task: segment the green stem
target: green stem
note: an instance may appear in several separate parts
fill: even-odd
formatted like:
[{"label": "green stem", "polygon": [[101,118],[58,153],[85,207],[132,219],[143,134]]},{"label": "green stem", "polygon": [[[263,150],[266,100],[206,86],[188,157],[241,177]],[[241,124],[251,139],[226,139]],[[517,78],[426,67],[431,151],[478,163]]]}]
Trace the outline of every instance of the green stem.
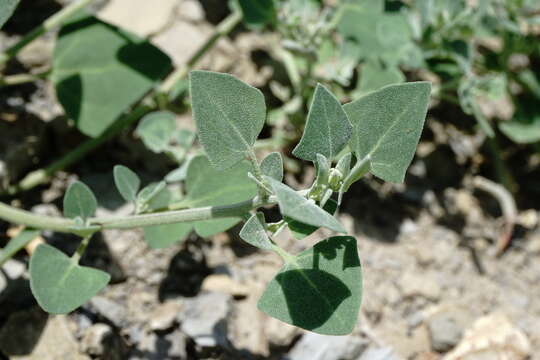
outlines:
[{"label": "green stem", "polygon": [[72,151],[68,153],[63,157],[45,168],[31,172],[24,177],[17,185],[9,187],[6,192],[10,195],[16,194],[18,192],[28,190],[38,185],[46,183],[53,174],[75,163],[84,157],[93,150],[118,134],[123,129],[136,121],[145,114],[149,112],[151,108],[142,104],[128,114],[116,121],[103,133],[99,137],[88,139]]},{"label": "green stem", "polygon": [[93,1],[94,0],[80,0],[65,7],[61,10],[47,19],[41,25],[34,29],[15,44],[3,52],[5,53],[0,54],[0,67],[13,57],[17,55],[17,53],[34,40],[52,29],[62,24],[66,20]]},{"label": "green stem", "polygon": [[83,239],[74,253],[71,258],[73,262],[73,263],[78,264],[80,260],[80,259],[86,250],[90,241],[92,237],[92,235],[88,235],[83,238]]}]

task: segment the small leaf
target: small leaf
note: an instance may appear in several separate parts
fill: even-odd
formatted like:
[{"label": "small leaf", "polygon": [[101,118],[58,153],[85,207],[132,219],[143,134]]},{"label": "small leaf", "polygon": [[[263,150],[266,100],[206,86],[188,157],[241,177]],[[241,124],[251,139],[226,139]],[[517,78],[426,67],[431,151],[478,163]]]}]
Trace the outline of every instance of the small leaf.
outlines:
[{"label": "small leaf", "polygon": [[272,152],[264,158],[261,164],[261,170],[263,174],[272,178],[278,181],[282,181],[283,177],[283,161],[280,153],[276,152]]},{"label": "small leaf", "polygon": [[144,96],[171,69],[171,62],[168,56],[149,42],[90,16],[85,15],[76,17],[61,28],[55,47],[51,78],[56,90],[58,99],[69,117],[73,119],[78,129],[87,136],[96,137],[103,133],[129,107]]},{"label": "small leaf", "polygon": [[242,239],[248,243],[254,246],[264,250],[271,250],[273,247],[264,225],[265,224],[264,215],[259,212],[250,217],[248,221],[244,225],[239,234]]},{"label": "small leaf", "polygon": [[[292,234],[296,239],[301,240],[315,232],[319,227],[309,225],[292,219],[287,217],[283,217],[286,222]],[[324,210],[331,215],[334,215],[337,210],[338,206],[337,202],[330,198],[323,207]]]},{"label": "small leaf", "polygon": [[176,128],[176,115],[167,111],[158,111],[146,115],[142,118],[136,130],[137,135],[140,136],[143,142],[147,148],[155,153],[160,153],[168,149],[170,141]]},{"label": "small leaf", "polygon": [[39,231],[31,230],[23,230],[15,237],[10,240],[0,253],[0,267],[9,259],[25,246],[41,234]]},{"label": "small leaf", "polygon": [[288,261],[269,284],[258,303],[258,308],[269,315],[289,324],[324,335],[345,335],[351,333],[356,325],[362,296],[362,275],[360,262],[358,256],[356,240],[352,237],[340,236],[326,239]]},{"label": "small leaf", "polygon": [[347,177],[351,169],[352,154],[348,153],[339,159],[339,160],[336,166],[336,168],[341,174],[343,179]]},{"label": "small leaf", "polygon": [[255,27],[261,27],[267,24],[274,22],[276,17],[276,13],[274,5],[274,0],[238,0],[243,16],[245,22],[248,26]]},{"label": "small leaf", "polygon": [[224,170],[243,160],[252,148],[265,122],[266,109],[263,95],[259,90],[244,83],[231,75],[204,71],[192,71],[190,75],[193,116],[197,125],[199,139],[202,144],[211,163],[217,170]]},{"label": "small leaf", "polygon": [[340,223],[332,216],[315,204],[312,200],[308,200],[286,185],[275,180],[269,177],[265,177],[265,178],[272,188],[278,199],[278,203],[282,214],[287,217],[312,226],[323,227],[339,232],[345,233],[346,231]]},{"label": "small leaf", "polygon": [[371,158],[371,172],[378,177],[386,181],[395,182],[403,182],[406,171],[413,158],[423,127],[429,101],[431,86],[429,82],[415,82],[403,84],[390,85],[343,106],[353,125],[353,133],[350,144],[358,159],[362,159],[368,156]]},{"label": "small leaf", "polygon": [[178,223],[174,224],[170,224],[144,227],[144,239],[151,248],[156,249],[166,248],[166,247],[185,240],[193,228],[192,223]]},{"label": "small leaf", "polygon": [[92,191],[84,184],[78,181],[74,181],[69,187],[66,192],[63,200],[64,216],[73,219],[79,217],[84,221],[93,215],[97,208],[97,201]]},{"label": "small leaf", "polygon": [[63,314],[68,313],[83,304],[105,287],[108,283],[110,279],[110,275],[102,271],[86,267],[79,266],[77,263],[55,248],[46,244],[41,244],[36,249],[30,261],[30,284],[32,292],[38,303],[45,311],[54,314]]},{"label": "small leaf", "polygon": [[384,86],[397,83],[401,83],[405,81],[405,77],[397,66],[384,66],[379,60],[371,60],[362,66],[361,76],[357,90],[358,94],[362,95],[371,91],[379,89]]},{"label": "small leaf", "polygon": [[194,223],[194,227],[195,231],[200,237],[205,238],[225,231],[237,224],[241,220],[238,218],[225,218],[223,219],[219,219],[204,221],[199,221]]},{"label": "small leaf", "polygon": [[115,184],[119,192],[124,199],[129,202],[132,201],[136,201],[137,196],[141,183],[140,179],[133,171],[126,167],[121,165],[116,165],[113,170]]},{"label": "small leaf", "polygon": [[19,0],[0,0],[0,28],[4,25],[7,20],[11,17],[17,6],[19,2]]},{"label": "small leaf", "polygon": [[155,182],[148,185],[142,189],[139,193],[137,197],[137,204],[141,205],[146,204],[149,202],[162,191],[166,188],[166,184],[163,180],[159,182]]},{"label": "small leaf", "polygon": [[331,160],[342,150],[349,140],[352,132],[352,127],[348,119],[346,114],[337,98],[323,86],[318,84],[311,107],[310,108],[304,133],[299,143],[293,151],[293,154],[297,157],[305,160],[316,161],[316,154],[319,153]]}]

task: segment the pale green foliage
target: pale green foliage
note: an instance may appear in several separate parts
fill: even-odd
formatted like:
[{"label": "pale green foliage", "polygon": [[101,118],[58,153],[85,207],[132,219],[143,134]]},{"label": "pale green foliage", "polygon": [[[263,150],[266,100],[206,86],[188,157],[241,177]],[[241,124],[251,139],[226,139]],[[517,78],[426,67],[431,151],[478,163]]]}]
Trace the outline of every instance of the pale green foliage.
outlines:
[{"label": "pale green foliage", "polygon": [[311,200],[309,200],[299,194],[288,186],[269,177],[265,177],[266,181],[269,183],[278,199],[278,203],[282,214],[290,218],[306,224],[318,227],[324,227],[339,232],[345,233],[346,231],[340,223],[334,217],[318,206]]},{"label": "pale green foliage", "polygon": [[165,248],[178,242],[185,240],[185,239],[193,229],[193,225],[190,223],[179,223],[175,224],[170,224],[144,227],[144,239],[151,248],[156,249]]},{"label": "pale green foliage", "polygon": [[363,65],[360,79],[357,90],[357,93],[361,95],[371,91],[376,90],[384,86],[396,83],[401,83],[405,81],[405,77],[397,66],[390,66],[382,64],[379,60],[370,60]]},{"label": "pale green foliage", "polygon": [[15,10],[19,2],[19,0],[0,0],[0,29],[11,16]]},{"label": "pale green foliage", "polygon": [[239,234],[242,239],[248,243],[254,246],[264,250],[271,250],[273,246],[265,228],[265,223],[264,214],[259,212],[252,215],[244,225]]},{"label": "pale green foliage", "polygon": [[90,16],[84,16],[76,19],[62,27],[55,47],[51,79],[56,87],[57,97],[67,113],[75,122],[79,130],[88,136],[97,137],[109,126],[131,105],[148,92],[161,77],[167,73],[170,68],[170,59],[163,53],[148,42],[132,35]]},{"label": "pale green foliage", "polygon": [[414,155],[423,127],[428,105],[431,86],[429,82],[418,82],[395,85],[390,85],[343,106],[353,126],[353,133],[350,144],[351,148],[359,159],[369,156],[371,160],[371,172],[381,179],[392,182],[403,182],[406,171]]},{"label": "pale green foliage", "polygon": [[[284,220],[286,221],[288,226],[291,233],[296,239],[301,240],[315,232],[319,227],[306,224],[288,217],[284,215]],[[326,202],[323,208],[325,211],[331,215],[334,215],[337,210],[338,206],[337,202],[331,199]]]},{"label": "pale green foliage", "polygon": [[74,181],[69,187],[64,195],[63,204],[63,208],[64,216],[68,218],[81,218],[83,221],[94,215],[97,208],[97,201],[92,191],[88,187],[88,186],[78,181]]},{"label": "pale green foliage", "polygon": [[204,71],[193,71],[190,75],[193,116],[197,125],[199,139],[202,144],[211,163],[216,169],[223,170],[228,168],[239,162],[252,152],[252,147],[264,125],[266,114],[266,108],[263,95],[259,90],[248,85],[230,75]]},{"label": "pale green foliage", "polygon": [[351,135],[351,125],[340,103],[336,97],[323,86],[319,84],[316,89],[312,104],[309,112],[306,126],[302,138],[299,143],[293,151],[293,154],[297,157],[306,160],[315,161],[317,152],[332,160],[343,148],[347,143]]},{"label": "pale green foliage", "polygon": [[30,242],[40,235],[40,232],[35,230],[22,230],[18,235],[11,239],[5,247],[1,250],[0,255],[0,267],[9,259]]},{"label": "pale green foliage", "polygon": [[278,181],[282,181],[283,177],[283,161],[280,153],[276,152],[272,152],[264,158],[260,165],[263,174],[272,178]]},{"label": "pale green foliage", "polygon": [[137,194],[140,188],[141,182],[138,176],[133,171],[126,167],[121,165],[116,165],[113,170],[114,181],[117,188],[119,192],[124,199],[129,202],[135,202],[137,199]]},{"label": "pale green foliage", "polygon": [[167,111],[158,111],[145,115],[140,121],[136,131],[137,135],[140,136],[146,147],[156,153],[160,153],[167,149],[168,149],[170,139],[176,128],[175,114]]},{"label": "pale green foliage", "polygon": [[318,333],[328,335],[344,335],[350,333],[356,324],[362,296],[362,275],[360,263],[358,256],[356,240],[352,237],[331,237],[318,243],[312,248],[307,250],[288,260],[281,270],[270,283],[258,303],[258,308],[271,316],[290,324]]},{"label": "pale green foliage", "polygon": [[63,253],[51,246],[46,244],[41,244],[37,248],[31,258],[30,263],[30,284],[32,292],[40,306],[46,311],[53,314],[62,314],[70,312],[83,304],[107,285],[110,279],[109,275],[102,271],[86,267],[79,266],[74,260],[69,258]]}]

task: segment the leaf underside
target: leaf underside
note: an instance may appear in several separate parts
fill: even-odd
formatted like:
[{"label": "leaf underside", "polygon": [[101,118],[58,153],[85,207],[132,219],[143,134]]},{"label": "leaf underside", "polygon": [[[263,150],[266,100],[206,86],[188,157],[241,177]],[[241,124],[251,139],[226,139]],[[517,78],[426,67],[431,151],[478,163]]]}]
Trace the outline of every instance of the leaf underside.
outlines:
[{"label": "leaf underside", "polygon": [[79,217],[84,220],[92,216],[95,212],[97,208],[97,201],[92,191],[88,187],[88,186],[78,181],[74,181],[68,188],[64,196],[63,203],[64,215],[68,218],[75,218]]}]

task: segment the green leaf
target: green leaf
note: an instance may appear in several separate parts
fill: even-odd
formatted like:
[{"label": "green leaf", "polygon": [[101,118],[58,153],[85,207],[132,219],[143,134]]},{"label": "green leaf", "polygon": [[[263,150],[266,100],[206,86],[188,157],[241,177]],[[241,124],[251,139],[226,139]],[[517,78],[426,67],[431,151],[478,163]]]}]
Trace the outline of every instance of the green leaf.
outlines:
[{"label": "green leaf", "polygon": [[18,5],[19,1],[20,0],[0,0],[0,28],[4,25],[6,21],[10,18]]},{"label": "green leaf", "polygon": [[383,180],[393,182],[402,182],[407,169],[413,158],[423,127],[428,107],[431,85],[427,82],[415,82],[403,84],[390,85],[343,106],[353,125],[353,133],[350,144],[358,159],[370,158],[372,173]]},{"label": "green leaf", "polygon": [[242,239],[248,243],[254,246],[264,250],[270,250],[274,247],[265,229],[265,225],[264,213],[258,212],[250,217],[248,221],[244,225],[239,234]]},{"label": "green leaf", "polygon": [[64,216],[73,219],[79,217],[84,221],[90,217],[93,216],[97,208],[97,201],[93,193],[88,186],[78,181],[74,181],[68,188],[64,196],[63,202]]},{"label": "green leaf", "polygon": [[382,87],[387,85],[404,82],[405,78],[403,74],[397,66],[385,66],[379,61],[374,61],[372,60],[363,65],[362,68],[361,75],[357,90],[357,94],[361,95],[374,90],[377,90]]},{"label": "green leaf", "polygon": [[71,21],[61,28],[54,52],[53,67],[51,78],[55,86],[58,98],[68,116],[74,120],[78,129],[85,134],[92,137],[98,136],[108,127],[129,107],[145,95],[171,69],[171,62],[167,55],[146,41],[91,16],[83,16]]},{"label": "green leaf", "polygon": [[299,194],[288,186],[269,177],[265,177],[265,178],[277,197],[280,210],[284,217],[287,217],[300,222],[317,227],[324,227],[339,232],[345,233],[346,231],[336,218],[329,214],[318,206],[311,200],[309,200]]},{"label": "green leaf", "polygon": [[257,89],[246,84],[230,75],[204,71],[191,71],[190,80],[193,114],[197,126],[199,139],[203,146],[213,166],[219,170],[227,169],[244,159],[252,151],[252,147],[264,125],[266,108],[263,94]]},{"label": "green leaf", "polygon": [[316,154],[319,153],[332,160],[344,147],[350,139],[352,128],[346,114],[337,98],[323,86],[318,83],[315,93],[313,101],[309,111],[308,117],[304,133],[299,143],[293,151],[293,154],[297,157],[305,160],[316,161]]},{"label": "green leaf", "polygon": [[137,194],[140,188],[141,182],[137,174],[128,168],[124,166],[120,165],[116,165],[113,170],[114,181],[117,188],[119,192],[124,199],[129,202],[131,201],[135,202],[137,198]]},{"label": "green leaf", "polygon": [[15,237],[11,239],[5,247],[1,250],[0,255],[0,267],[9,259],[13,256],[25,246],[41,234],[39,231],[31,230],[23,230]]},{"label": "green leaf", "polygon": [[176,128],[176,115],[167,111],[158,111],[146,115],[142,118],[136,130],[137,135],[141,138],[146,147],[150,150],[156,153],[160,153],[168,149],[171,139]]},{"label": "green leaf", "polygon": [[260,166],[263,174],[272,178],[278,181],[282,181],[283,177],[283,161],[280,153],[276,152],[272,152],[263,159]]},{"label": "green leaf", "polygon": [[339,159],[339,160],[336,166],[336,168],[341,174],[343,178],[343,179],[347,177],[351,169],[352,153],[348,153]]},{"label": "green leaf", "polygon": [[149,202],[162,191],[166,188],[166,184],[163,180],[159,182],[155,182],[148,185],[142,189],[139,193],[137,197],[137,204],[141,205],[146,204]]},{"label": "green leaf", "polygon": [[248,26],[255,27],[261,27],[267,24],[274,22],[276,17],[276,13],[274,5],[274,0],[238,0],[241,10],[243,15],[244,21]]},{"label": "green leaf", "polygon": [[[250,180],[247,174],[251,169],[250,162],[244,161],[224,171],[218,171],[211,165],[207,157],[202,155],[193,158],[188,167],[185,185],[186,189],[186,197],[181,201],[181,206],[188,207],[197,207],[225,205],[250,199],[257,195],[257,185]],[[226,230],[238,223],[242,219],[238,218],[225,218],[198,222],[194,223],[195,230],[201,237],[206,237]]]},{"label": "green leaf", "polygon": [[156,249],[165,248],[178,242],[184,241],[194,227],[191,223],[178,223],[174,224],[170,224],[144,227],[144,239],[151,248]]},{"label": "green leaf", "polygon": [[515,142],[524,144],[533,143],[540,141],[540,112],[538,108],[538,100],[534,99],[529,99],[527,100],[523,99],[516,104],[518,109],[512,120],[499,123],[499,127],[502,132],[512,140]]},{"label": "green leaf", "polygon": [[357,321],[362,295],[362,275],[360,262],[358,256],[356,239],[352,237],[341,236],[328,238],[289,260],[269,284],[259,301],[258,308],[269,315],[289,324],[324,335],[345,335],[351,333]]},{"label": "green leaf", "polygon": [[110,279],[110,275],[102,271],[86,267],[79,266],[74,260],[69,258],[65,254],[51,246],[44,244],[40,244],[37,248],[30,261],[30,284],[32,292],[38,303],[45,311],[54,314],[65,314],[75,309],[83,304],[105,287],[108,283]]},{"label": "green leaf", "polygon": [[[315,232],[319,227],[309,225],[295,220],[288,217],[284,217],[284,219],[287,223],[290,230],[295,239],[301,240]],[[334,215],[338,207],[338,203],[332,199],[329,199],[323,207],[324,210],[331,215]]]}]

